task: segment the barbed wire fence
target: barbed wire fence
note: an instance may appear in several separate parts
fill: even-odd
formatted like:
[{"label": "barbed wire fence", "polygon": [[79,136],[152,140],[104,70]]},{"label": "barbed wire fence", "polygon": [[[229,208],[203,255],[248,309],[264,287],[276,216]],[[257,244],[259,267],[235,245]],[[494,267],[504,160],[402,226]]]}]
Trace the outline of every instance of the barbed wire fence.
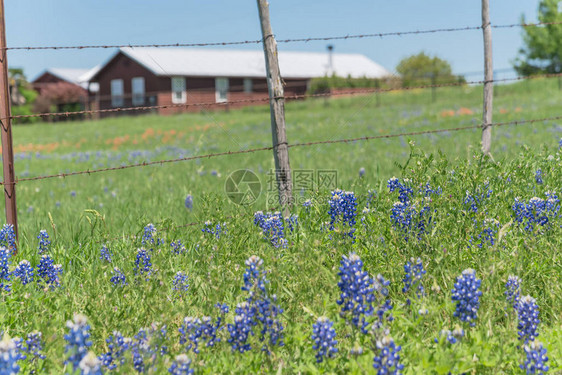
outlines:
[{"label": "barbed wire fence", "polygon": [[[491,55],[491,29],[521,28],[546,26],[562,24],[562,22],[544,22],[495,25],[490,23],[487,6],[489,0],[482,0],[482,9],[483,21],[482,25],[461,27],[333,36],[281,39],[277,40],[272,32],[260,39],[240,41],[204,43],[136,44],[90,45],[66,46],[21,46],[9,47],[6,43],[3,0],[0,0],[0,90],[2,97],[0,104],[0,120],[2,136],[2,159],[4,178],[0,183],[4,188],[6,208],[6,222],[13,225],[17,236],[18,231],[16,197],[16,185],[23,182],[96,174],[105,172],[152,166],[161,166],[165,164],[268,151],[278,152],[280,147],[284,148],[288,162],[288,150],[292,148],[316,146],[326,144],[345,143],[430,134],[455,132],[479,129],[485,134],[494,127],[519,125],[561,120],[562,115],[543,118],[503,122],[492,122],[492,95],[488,94],[485,99],[489,103],[484,105],[483,121],[476,125],[409,132],[339,139],[321,140],[301,143],[275,142],[275,137],[272,146],[222,152],[155,161],[136,163],[112,167],[92,169],[22,178],[16,177],[14,170],[14,156],[12,144],[11,120],[31,118],[68,117],[79,115],[94,115],[108,113],[151,111],[157,109],[177,108],[181,109],[213,107],[226,107],[237,104],[270,103],[271,105],[288,100],[386,93],[398,91],[408,91],[472,85],[482,85],[488,90],[496,83],[504,83],[547,78],[562,77],[562,73],[494,79]],[[50,112],[21,115],[11,115],[8,76],[7,51],[19,50],[27,51],[50,50],[68,50],[130,48],[150,47],[155,48],[186,47],[231,46],[250,44],[263,44],[267,55],[268,50],[265,41],[270,39],[276,43],[306,43],[316,41],[327,41],[370,38],[378,38],[437,33],[483,30],[484,44],[486,50],[485,80],[463,81],[414,86],[382,88],[377,87],[321,93],[309,93],[293,95],[276,95],[271,80],[267,80],[269,95],[261,98],[244,99],[221,102],[207,102],[161,105],[139,106],[59,112]],[[278,182],[279,198],[287,194]],[[488,154],[490,144],[483,144],[483,153]],[[177,228],[203,224],[195,222],[178,226]],[[286,207],[288,202],[280,199],[280,208]],[[267,4],[266,0],[258,0],[258,6]]]}]

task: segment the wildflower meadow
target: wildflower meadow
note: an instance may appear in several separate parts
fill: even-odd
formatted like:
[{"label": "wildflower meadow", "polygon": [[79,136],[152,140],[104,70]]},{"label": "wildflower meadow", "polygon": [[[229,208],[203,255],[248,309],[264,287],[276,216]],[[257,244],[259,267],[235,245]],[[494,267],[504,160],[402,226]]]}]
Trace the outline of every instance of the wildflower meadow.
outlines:
[{"label": "wildflower meadow", "polygon": [[[480,136],[470,131],[461,141],[448,134],[423,138],[337,145],[294,153],[293,169],[332,169],[339,173],[333,187],[295,189],[295,205],[286,213],[269,199],[266,178],[271,155],[250,155],[129,171],[18,184],[20,225],[18,254],[12,254],[16,236],[12,227],[4,224],[0,232],[0,374],[143,374],[290,373],[379,374],[538,374],[562,372],[562,184],[562,125],[552,122],[540,128],[503,128],[496,133],[498,153],[492,158],[482,156],[477,147],[455,146]],[[226,113],[182,115],[163,119],[160,135],[144,137],[141,129],[156,116],[54,125],[60,129],[83,128],[85,140],[78,147],[72,141],[51,152],[32,150],[19,153],[16,170],[32,175],[93,165],[118,165],[127,160],[152,160],[169,156],[222,150],[235,126],[243,127],[253,138],[235,140],[246,147],[267,144],[268,108],[250,108]],[[344,137],[365,131],[367,121],[387,121],[401,127],[443,126],[472,118],[430,117],[434,114],[480,95],[469,87],[435,104],[422,103],[416,92],[389,97],[386,108],[368,108],[353,118],[353,127],[343,128]],[[368,105],[372,97],[289,104],[287,113],[289,138],[304,140],[318,132],[313,126],[341,134],[342,128],[333,122]],[[233,170],[248,168],[263,176],[262,195],[253,205],[235,205],[223,192],[224,180]],[[555,86],[537,86],[536,95],[521,111],[546,113],[554,108],[562,97]],[[520,117],[518,100],[520,92],[534,87],[505,87],[497,102],[512,111],[502,115],[509,119]],[[32,125],[37,128],[16,128],[14,138],[17,150],[19,137],[33,139],[38,128],[49,143],[50,125]],[[127,146],[106,141],[113,125],[139,142]],[[177,139],[165,132],[183,125],[185,134]],[[170,145],[158,149],[165,136]],[[208,127],[193,124],[207,120]]]}]

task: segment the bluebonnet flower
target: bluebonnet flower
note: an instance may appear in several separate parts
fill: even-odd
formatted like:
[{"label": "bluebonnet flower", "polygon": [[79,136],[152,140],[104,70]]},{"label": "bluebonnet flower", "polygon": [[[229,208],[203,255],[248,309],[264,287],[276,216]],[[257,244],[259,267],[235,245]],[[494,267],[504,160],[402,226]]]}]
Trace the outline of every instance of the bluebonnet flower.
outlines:
[{"label": "bluebonnet flower", "polygon": [[[244,274],[244,285],[241,289],[250,293],[247,299],[250,311],[252,310],[251,316],[261,324],[260,341],[264,341],[266,336],[269,336],[269,344],[283,346],[283,336],[282,332],[284,328],[278,317],[283,311],[277,304],[277,298],[275,294],[270,296],[267,291],[266,286],[268,282],[266,278],[266,272],[263,268],[263,260],[256,256],[251,256],[245,263],[247,267]],[[265,346],[263,350],[268,350]]]},{"label": "bluebonnet flower", "polygon": [[187,293],[189,285],[188,282],[188,276],[184,273],[182,271],[178,271],[174,277],[173,281],[172,282],[172,290],[181,296],[185,295]]},{"label": "bluebonnet flower", "polygon": [[[406,294],[412,286],[415,288],[417,297],[420,298],[424,293],[424,288],[422,282],[423,275],[426,273],[422,263],[421,258],[416,259],[412,258],[404,266],[405,275],[403,280],[404,284],[402,291]],[[410,301],[408,298],[408,303]]]},{"label": "bluebonnet flower", "polygon": [[560,201],[555,192],[546,192],[545,195],[547,199],[536,197],[531,198],[528,203],[516,198],[512,208],[515,217],[515,221],[520,224],[525,224],[525,230],[529,231],[533,231],[536,225],[543,227],[547,226],[551,221],[557,218],[560,207]]},{"label": "bluebonnet flower", "polygon": [[474,213],[481,211],[481,208],[485,207],[487,201],[490,197],[493,191],[489,186],[489,182],[486,181],[484,185],[480,185],[476,187],[475,191],[471,193],[467,189],[463,203],[468,206],[470,211]]},{"label": "bluebonnet flower", "polygon": [[108,346],[109,351],[101,355],[99,358],[103,366],[108,368],[109,370],[113,370],[124,363],[125,359],[124,354],[130,349],[132,340],[123,336],[119,331],[114,331],[112,335],[111,335],[105,340]]},{"label": "bluebonnet flower", "polygon": [[322,362],[325,357],[331,358],[338,350],[337,346],[338,342],[335,338],[337,333],[333,327],[333,322],[326,317],[320,317],[313,325],[313,329],[312,340],[314,341],[313,348],[317,352],[315,356],[318,363]]},{"label": "bluebonnet flower", "polygon": [[464,322],[469,322],[471,326],[474,326],[477,318],[477,313],[480,305],[479,298],[482,294],[479,288],[481,284],[481,280],[476,278],[476,272],[472,269],[467,269],[462,272],[461,276],[457,277],[452,293],[452,301],[456,303],[456,309],[453,316],[460,318],[459,319]]},{"label": "bluebonnet flower", "polygon": [[17,343],[15,339],[11,339],[6,335],[0,342],[0,373],[8,375],[9,374],[16,374],[20,371],[20,367],[17,362],[23,360],[27,357],[18,349]]},{"label": "bluebonnet flower", "polygon": [[562,138],[560,138],[559,143],[559,148],[562,148]]},{"label": "bluebonnet flower", "polygon": [[31,360],[41,359],[45,359],[46,357],[41,351],[43,350],[43,346],[42,333],[37,331],[35,331],[28,334],[25,343],[25,352],[33,356],[32,357]]},{"label": "bluebonnet flower", "polygon": [[362,167],[359,170],[359,176],[360,178],[364,176],[365,174],[365,169],[366,168]]},{"label": "bluebonnet flower", "polygon": [[74,317],[73,321],[68,321],[66,325],[69,330],[69,333],[64,335],[64,339],[68,342],[65,348],[65,354],[69,355],[64,364],[71,364],[74,372],[78,369],[81,361],[86,356],[88,349],[92,344],[90,340],[90,327],[87,322],[87,318],[83,315],[77,313]]},{"label": "bluebonnet flower", "polygon": [[147,281],[152,272],[152,268],[151,257],[149,253],[143,248],[139,248],[136,255],[134,273],[138,276],[145,276]]},{"label": "bluebonnet flower", "polygon": [[191,211],[193,208],[193,196],[190,194],[189,193],[186,197],[185,201],[184,203],[186,208]]},{"label": "bluebonnet flower", "polygon": [[155,227],[153,224],[149,223],[144,228],[144,232],[141,241],[142,246],[149,246],[157,244],[157,232]]},{"label": "bluebonnet flower", "polygon": [[[457,343],[460,338],[464,337],[465,333],[463,329],[459,326],[457,325],[453,331],[446,329],[441,330],[440,335],[440,337],[445,337],[449,344],[453,344]],[[440,341],[437,339],[435,339],[435,342],[437,343]]]},{"label": "bluebonnet flower", "polygon": [[331,192],[331,197],[329,201],[330,208],[328,213],[330,216],[330,230],[336,230],[336,224],[342,228],[338,228],[342,233],[347,235],[352,238],[356,238],[354,236],[357,212],[357,202],[354,193],[350,191],[344,191],[337,189]]},{"label": "bluebonnet flower", "polygon": [[237,351],[241,353],[251,350],[251,346],[248,342],[249,335],[254,335],[253,327],[257,324],[254,319],[254,312],[247,302],[243,302],[236,307],[235,312],[234,323],[226,325],[230,336],[228,341],[231,345],[233,351]]},{"label": "bluebonnet flower", "polygon": [[11,280],[11,274],[9,270],[10,259],[11,255],[11,250],[4,246],[0,247],[0,292],[3,290],[10,291],[12,285],[8,282]]},{"label": "bluebonnet flower", "polygon": [[110,280],[111,284],[112,282],[114,286],[123,286],[127,285],[126,277],[123,273],[119,268],[115,267],[112,272],[112,276]]},{"label": "bluebonnet flower", "polygon": [[25,285],[33,281],[34,275],[33,268],[30,263],[30,262],[26,260],[22,260],[15,269],[13,273],[13,276],[19,279],[23,285]]},{"label": "bluebonnet flower", "polygon": [[270,213],[265,214],[261,211],[259,211],[254,214],[254,224],[258,225],[262,230],[264,239],[271,243],[275,247],[285,247],[287,243],[284,237],[284,222],[280,212]]},{"label": "bluebonnet flower", "polygon": [[186,248],[185,247],[182,243],[181,240],[176,240],[178,241],[172,241],[170,244],[171,247],[174,254],[178,255],[182,254],[186,252]]},{"label": "bluebonnet flower", "polygon": [[16,248],[16,238],[14,228],[12,224],[4,224],[2,228],[0,230],[0,246],[4,246],[11,250]]},{"label": "bluebonnet flower", "polygon": [[534,341],[535,339],[539,335],[537,331],[540,320],[538,319],[539,313],[539,309],[534,298],[528,295],[521,298],[516,306],[516,309],[518,317],[518,330],[519,340],[523,340],[526,345],[530,341]]},{"label": "bluebonnet flower", "polygon": [[214,306],[220,310],[221,314],[227,314],[229,311],[229,307],[226,303],[220,304],[222,303],[218,303]]},{"label": "bluebonnet flower", "polygon": [[204,224],[204,228],[202,228],[202,232],[204,233],[208,233],[215,236],[216,239],[218,239],[227,232],[226,222],[221,225],[220,222],[213,226],[213,225],[210,221],[206,221]]},{"label": "bluebonnet flower", "polygon": [[510,275],[507,282],[505,286],[506,290],[504,293],[506,297],[507,302],[514,308],[516,308],[519,302],[520,296],[520,291],[521,287],[520,286],[521,282],[520,278],[516,276]]},{"label": "bluebonnet flower", "polygon": [[377,340],[376,345],[376,354],[373,361],[373,366],[379,375],[392,374],[400,374],[400,371],[405,367],[400,362],[400,357],[399,353],[401,349],[401,346],[395,344],[391,336],[386,336],[380,340]]},{"label": "bluebonnet flower", "polygon": [[112,254],[110,250],[106,245],[102,245],[102,247],[100,250],[100,259],[108,262],[111,263],[112,259]]},{"label": "bluebonnet flower", "polygon": [[543,184],[542,174],[542,170],[540,169],[538,169],[535,173],[535,180],[537,184]]},{"label": "bluebonnet flower", "polygon": [[404,183],[401,183],[399,179],[395,177],[393,177],[387,181],[387,186],[389,189],[390,193],[394,192],[394,191],[398,190],[399,194],[399,201],[403,203],[408,203],[414,195],[414,190],[409,186],[410,181],[407,179],[404,180]]},{"label": "bluebonnet flower", "polygon": [[59,263],[55,265],[53,259],[47,255],[43,255],[38,266],[36,270],[37,279],[36,279],[38,283],[43,283],[53,289],[60,286],[60,282],[59,275],[63,273],[62,267]]},{"label": "bluebonnet flower", "polygon": [[194,353],[199,353],[199,342],[201,341],[206,342],[206,347],[211,347],[222,340],[216,336],[220,328],[221,318],[218,318],[214,324],[212,318],[207,316],[201,319],[197,318],[189,317],[184,318],[183,324],[179,327],[180,337],[180,345],[185,345],[189,339],[190,343],[186,347],[186,351],[193,349]]},{"label": "bluebonnet flower", "polygon": [[102,364],[101,361],[94,353],[90,351],[83,357],[79,364],[80,374],[83,375],[102,375],[103,373],[101,368]]},{"label": "bluebonnet flower", "polygon": [[296,229],[298,225],[298,216],[294,214],[289,217],[285,219],[286,227],[291,231],[289,232],[294,232]]},{"label": "bluebonnet flower", "polygon": [[169,367],[168,372],[173,375],[190,375],[194,373],[194,370],[190,368],[191,360],[184,354],[179,354],[175,359],[171,366]]},{"label": "bluebonnet flower", "polygon": [[367,193],[367,196],[366,207],[370,209],[371,205],[376,198],[377,194],[375,190],[371,189],[369,189]]},{"label": "bluebonnet flower", "polygon": [[374,310],[373,303],[375,303],[374,286],[374,282],[367,272],[363,270],[363,262],[354,252],[347,256],[342,256],[341,264],[338,275],[340,278],[338,285],[341,291],[340,298],[336,303],[342,306],[340,315],[351,314],[353,326],[360,327],[366,334],[367,323],[365,317],[373,314]]},{"label": "bluebonnet flower", "polygon": [[309,210],[310,212],[310,207],[312,206],[312,202],[311,199],[309,199],[305,200],[302,204],[302,205],[308,213]]},{"label": "bluebonnet flower", "polygon": [[75,192],[74,190],[70,192],[70,195],[73,197],[77,196],[76,195],[76,190]]},{"label": "bluebonnet flower", "polygon": [[526,371],[527,374],[535,374],[540,375],[548,373],[549,368],[546,363],[548,362],[548,358],[546,355],[547,351],[541,342],[537,341],[533,341],[523,347],[527,356],[524,364],[520,365],[521,369]]},{"label": "bluebonnet flower", "polygon": [[[475,241],[478,248],[483,248],[484,244],[489,247],[492,246],[496,243],[496,235],[500,227],[500,222],[494,219],[486,218],[483,222],[482,227],[482,231],[478,234],[476,242],[475,239],[471,236],[469,242],[471,246]],[[478,228],[478,225],[476,219],[473,220]]]},{"label": "bluebonnet flower", "polygon": [[159,357],[164,356],[167,352],[167,346],[164,345],[167,333],[167,327],[158,323],[153,323],[149,329],[141,328],[137,334],[135,335],[131,345],[131,349],[133,361],[133,366],[137,372],[142,373],[148,371],[147,366],[150,368],[155,365]]},{"label": "bluebonnet flower", "polygon": [[38,235],[37,238],[39,241],[38,246],[38,250],[39,254],[42,254],[48,251],[51,243],[50,239],[49,241],[49,236],[46,230],[41,230]]}]

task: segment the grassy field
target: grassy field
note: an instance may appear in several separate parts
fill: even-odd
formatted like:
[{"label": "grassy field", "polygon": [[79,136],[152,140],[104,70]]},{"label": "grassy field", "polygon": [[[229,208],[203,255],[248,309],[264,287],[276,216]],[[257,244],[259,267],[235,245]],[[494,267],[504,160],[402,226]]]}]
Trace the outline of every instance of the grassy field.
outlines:
[{"label": "grassy field", "polygon": [[[421,135],[410,139],[399,138],[296,148],[289,150],[293,170],[336,171],[338,188],[354,192],[357,203],[354,240],[342,233],[350,230],[339,223],[330,229],[330,188],[295,188],[299,202],[291,213],[299,216],[296,229],[282,231],[287,245],[273,246],[254,222],[254,212],[275,207],[275,193],[267,186],[274,159],[269,151],[50,180],[22,182],[17,186],[21,252],[9,259],[11,271],[25,258],[35,268],[40,261],[37,236],[42,228],[48,231],[51,243],[47,252],[62,268],[60,287],[50,288],[36,281],[25,285],[12,276],[11,291],[1,293],[0,330],[22,338],[35,329],[43,332],[46,360],[20,361],[23,372],[62,373],[72,366],[64,366],[66,323],[77,312],[88,317],[93,345],[89,348],[99,355],[110,350],[105,340],[116,330],[131,338],[155,322],[167,325],[166,354],[160,356],[161,334],[151,333],[146,344],[138,338],[114,373],[132,373],[135,358],[143,358],[148,373],[165,373],[177,354],[187,352],[197,373],[372,373],[378,335],[361,333],[340,311],[339,269],[342,256],[357,253],[369,275],[381,274],[387,281],[394,320],[382,322],[401,350],[402,373],[516,373],[526,357],[518,337],[518,316],[503,294],[509,274],[521,278],[521,295],[533,295],[540,309],[539,339],[547,347],[551,373],[562,372],[562,268],[560,252],[562,236],[560,211],[550,216],[547,224],[525,229],[529,219],[513,210],[516,199],[529,204],[531,198],[561,197],[562,166],[559,146],[562,130],[561,121],[546,121],[541,123],[493,128],[493,161],[479,157],[479,130]],[[268,106],[229,111],[161,117],[149,115],[70,123],[22,125],[14,128],[17,176],[28,177],[271,145]],[[335,139],[477,125],[481,118],[481,87],[438,89],[435,104],[427,91],[381,94],[379,107],[375,96],[293,102],[285,107],[289,143]],[[263,352],[259,324],[249,339],[252,349],[245,353],[232,352],[228,324],[235,323],[235,307],[250,297],[244,286],[245,261],[253,255],[261,257],[268,282],[257,294],[284,309],[276,318],[284,327],[284,346],[270,345]],[[538,80],[501,87],[495,99],[494,122],[559,116],[562,94],[554,80]],[[456,317],[451,295],[455,280],[468,267],[482,280],[479,312],[474,328]],[[179,328],[185,317],[223,317],[214,347],[200,343],[198,355],[181,343]],[[224,191],[226,177],[238,169],[250,169],[260,177],[263,192],[252,206],[238,206],[229,201]],[[321,315],[334,321],[338,353],[318,364],[312,346],[312,326]],[[423,277],[424,295],[418,298],[413,290],[403,293],[404,265],[411,257],[420,258],[427,273]],[[396,214],[398,191],[390,192],[386,182],[395,175],[403,186],[412,189],[404,211]],[[139,274],[135,262],[140,247],[146,247],[152,263],[150,276]],[[458,324],[466,334],[453,345],[438,337],[443,329],[453,330]],[[186,273],[190,286],[185,294],[173,290],[173,280],[179,271]],[[153,222],[159,241],[142,243],[143,228]],[[127,285],[115,287],[110,280],[114,266],[119,268],[127,278]],[[225,226],[220,236],[203,232],[205,221]],[[113,253],[111,262],[99,258],[103,244]],[[175,255],[170,244],[181,239],[186,249]],[[214,305],[225,302],[231,310],[222,316]],[[184,207],[187,194],[193,196],[193,210]],[[363,348],[363,355],[352,355],[351,348]],[[374,309],[385,300],[379,295]],[[426,193],[426,183],[436,193]],[[301,205],[310,198],[310,209]],[[376,315],[367,318],[373,327]],[[543,182],[536,182],[539,168]]]}]

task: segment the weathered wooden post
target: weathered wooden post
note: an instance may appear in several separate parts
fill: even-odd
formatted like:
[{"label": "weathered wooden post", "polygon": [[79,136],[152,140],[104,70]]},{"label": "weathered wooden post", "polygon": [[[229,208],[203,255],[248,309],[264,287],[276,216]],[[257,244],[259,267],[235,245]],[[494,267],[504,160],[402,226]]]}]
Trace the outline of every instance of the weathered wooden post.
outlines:
[{"label": "weathered wooden post", "polygon": [[482,152],[487,155],[490,153],[491,145],[491,131],[493,102],[493,69],[492,46],[492,41],[491,26],[489,14],[489,0],[482,0],[482,24],[484,43],[484,66],[485,70],[483,104],[482,144]]},{"label": "weathered wooden post", "polygon": [[[292,180],[285,125],[284,108],[284,90],[279,69],[277,45],[271,27],[269,15],[269,5],[267,0],[257,0],[262,33],[265,58],[267,84],[270,101],[271,121],[274,159],[276,171],[275,170],[280,205],[286,207],[292,204],[293,199],[292,194]],[[289,211],[285,210],[285,214]]]},{"label": "weathered wooden post", "polygon": [[[11,125],[11,112],[10,108],[11,100],[9,86],[9,80],[7,56],[6,43],[5,24],[4,1],[0,0],[0,77],[0,115],[3,171],[3,181],[5,200],[6,223],[13,225],[17,240],[18,233],[15,180]],[[15,254],[17,249],[12,249]]]}]

